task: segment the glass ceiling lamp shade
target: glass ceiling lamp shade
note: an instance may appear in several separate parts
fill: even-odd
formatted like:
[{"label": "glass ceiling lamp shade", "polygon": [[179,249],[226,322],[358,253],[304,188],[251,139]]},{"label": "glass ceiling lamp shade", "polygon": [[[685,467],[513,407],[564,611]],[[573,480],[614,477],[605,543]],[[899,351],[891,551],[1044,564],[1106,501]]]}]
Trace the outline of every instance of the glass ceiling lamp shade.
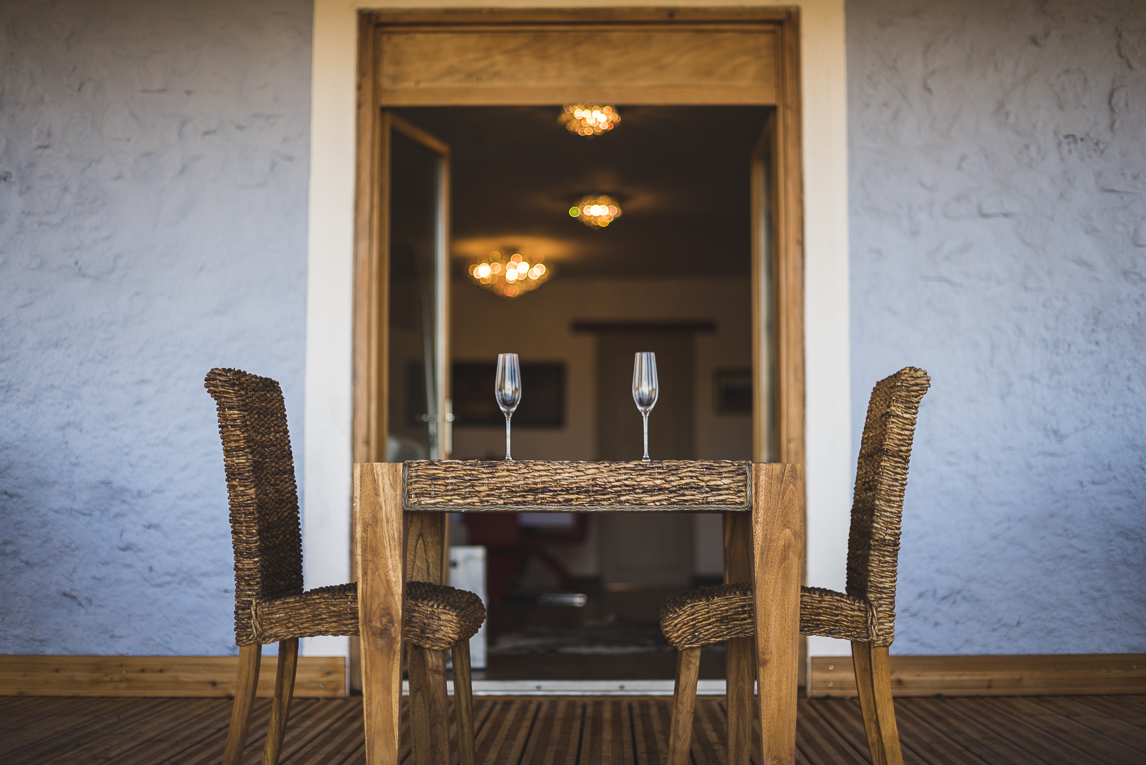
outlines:
[{"label": "glass ceiling lamp shade", "polygon": [[591,195],[582,198],[569,211],[570,216],[577,218],[583,223],[591,228],[604,228],[622,215],[620,207],[616,200],[606,195]]},{"label": "glass ceiling lamp shade", "polygon": [[551,270],[542,263],[543,258],[539,258],[532,264],[518,252],[506,258],[500,251],[494,251],[486,258],[470,267],[469,272],[475,283],[484,288],[504,297],[514,298],[536,289],[550,277]]},{"label": "glass ceiling lamp shade", "polygon": [[560,120],[565,126],[569,132],[588,137],[600,135],[613,129],[613,127],[622,120],[614,107],[606,105],[580,104],[569,104],[564,107]]}]

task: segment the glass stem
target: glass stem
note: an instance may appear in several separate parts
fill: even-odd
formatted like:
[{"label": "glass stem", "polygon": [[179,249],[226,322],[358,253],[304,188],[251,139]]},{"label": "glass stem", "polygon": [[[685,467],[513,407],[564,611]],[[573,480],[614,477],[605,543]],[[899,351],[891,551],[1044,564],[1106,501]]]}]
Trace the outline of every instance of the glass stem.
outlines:
[{"label": "glass stem", "polygon": [[505,416],[506,418],[506,460],[512,460],[511,451],[511,442],[510,433],[512,412],[507,412]]},{"label": "glass stem", "polygon": [[643,422],[644,450],[642,461],[646,462],[651,461],[648,452],[648,412],[642,412]]}]

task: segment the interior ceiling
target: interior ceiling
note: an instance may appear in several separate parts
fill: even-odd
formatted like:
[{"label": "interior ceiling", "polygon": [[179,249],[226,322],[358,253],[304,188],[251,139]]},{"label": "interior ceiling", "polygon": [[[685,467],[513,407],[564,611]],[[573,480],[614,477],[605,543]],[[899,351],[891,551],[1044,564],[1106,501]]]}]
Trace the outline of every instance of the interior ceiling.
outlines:
[{"label": "interior ceiling", "polygon": [[[609,133],[591,139],[569,133],[558,121],[561,107],[424,107],[394,110],[451,146],[451,252],[456,274],[494,250],[515,248],[530,260],[542,254],[557,278],[749,276],[750,269],[750,155],[765,125],[769,107],[618,107],[622,121]],[[607,194],[618,199],[623,215],[604,229],[591,229],[568,214],[570,206],[587,194]]]}]

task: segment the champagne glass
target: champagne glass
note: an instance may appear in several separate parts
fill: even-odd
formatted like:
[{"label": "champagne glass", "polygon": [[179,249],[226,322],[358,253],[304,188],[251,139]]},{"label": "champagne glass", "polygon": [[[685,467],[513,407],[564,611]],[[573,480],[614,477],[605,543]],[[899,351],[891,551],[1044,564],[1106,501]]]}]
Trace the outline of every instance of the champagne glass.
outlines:
[{"label": "champagne glass", "polygon": [[648,416],[655,405],[658,397],[658,388],[655,353],[649,352],[637,352],[635,356],[632,388],[634,401],[643,418],[644,450],[642,461],[649,462],[650,458],[648,452]]},{"label": "champagne glass", "polygon": [[521,396],[521,384],[519,363],[517,354],[507,353],[498,355],[495,392],[497,402],[506,419],[506,460],[512,460],[511,454],[510,431],[512,414],[519,404]]}]

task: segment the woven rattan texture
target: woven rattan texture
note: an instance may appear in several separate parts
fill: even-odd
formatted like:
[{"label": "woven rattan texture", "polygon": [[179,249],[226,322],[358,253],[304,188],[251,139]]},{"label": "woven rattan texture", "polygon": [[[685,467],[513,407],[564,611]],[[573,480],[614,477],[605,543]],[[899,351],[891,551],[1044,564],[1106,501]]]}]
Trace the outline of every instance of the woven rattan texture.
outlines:
[{"label": "woven rattan texture", "polygon": [[[291,638],[325,635],[359,635],[357,588],[355,583],[310,590],[302,594],[268,601],[257,601],[252,616],[252,629],[256,642],[265,644]],[[407,582],[403,626],[403,637],[415,645],[436,650],[448,650],[461,640],[467,640],[475,634],[484,622],[486,608],[475,594],[446,586],[422,582]]]},{"label": "woven rattan texture", "polygon": [[749,462],[733,461],[577,462],[539,461],[414,461],[404,464],[405,508],[413,510],[473,511],[531,510],[537,511],[652,510],[688,510],[718,512],[750,511]]},{"label": "woven rattan texture", "polygon": [[[678,650],[709,645],[740,637],[750,637],[754,634],[752,588],[751,583],[735,583],[693,589],[670,597],[661,609],[660,626],[667,641]],[[825,589],[803,587],[801,591],[800,612],[800,632],[866,642],[870,640],[870,621],[872,613],[861,599]]]},{"label": "woven rattan texture", "polygon": [[849,537],[846,594],[866,600],[874,610],[872,644],[889,646],[894,640],[895,599],[903,501],[919,403],[929,387],[930,379],[924,370],[908,367],[877,383],[871,395],[859,455]]},{"label": "woven rattan texture", "polygon": [[[871,395],[860,452],[849,539],[846,594],[820,588],[801,588],[800,633],[888,645],[893,642],[896,577],[903,501],[918,407],[931,382],[925,371],[910,366],[877,383]],[[754,634],[751,584],[741,583],[698,588],[672,596],[661,610],[661,627],[667,641],[678,649],[696,647]]]},{"label": "woven rattan texture", "polygon": [[875,612],[866,601],[861,598],[823,588],[802,587],[801,592],[800,615],[800,633],[807,635],[816,635],[862,642],[871,642]]},{"label": "woven rattan texture", "polygon": [[662,607],[660,614],[660,624],[662,632],[669,643],[679,650],[709,645],[738,637],[751,637],[754,633],[752,586],[749,582],[695,588],[686,592],[671,596]]},{"label": "woven rattan texture", "polygon": [[237,644],[242,645],[257,642],[251,623],[255,601],[302,594],[303,589],[301,540],[294,470],[282,392],[276,381],[231,369],[213,369],[206,377],[205,384],[217,404],[229,498],[236,581],[235,631]]},{"label": "woven rattan texture", "polygon": [[422,582],[407,582],[403,623],[403,634],[405,639],[416,645],[430,649],[447,650],[462,640],[467,640],[479,630],[485,618],[485,608],[478,596],[470,592],[449,587]]},{"label": "woven rattan texture", "polygon": [[256,642],[265,644],[291,638],[311,637],[321,635],[357,635],[359,630],[359,618],[356,583],[314,589],[301,594],[268,601],[257,601],[251,626]]}]

